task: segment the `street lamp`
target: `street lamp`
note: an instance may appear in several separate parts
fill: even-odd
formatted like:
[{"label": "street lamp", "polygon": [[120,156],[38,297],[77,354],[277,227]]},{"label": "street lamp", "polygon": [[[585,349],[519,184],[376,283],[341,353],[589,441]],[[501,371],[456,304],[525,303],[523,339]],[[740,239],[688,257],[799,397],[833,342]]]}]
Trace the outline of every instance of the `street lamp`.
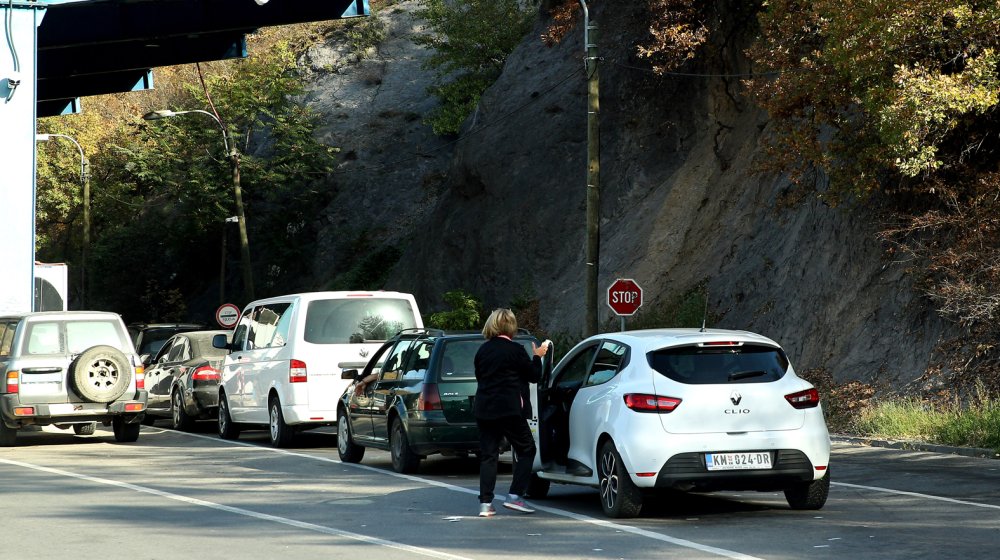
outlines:
[{"label": "street lamp", "polygon": [[80,174],[82,186],[84,233],[83,238],[81,260],[81,290],[80,305],[82,309],[86,309],[87,279],[87,258],[90,242],[90,186],[89,163],[85,156],[81,146],[72,136],[56,133],[49,133],[45,134],[36,134],[36,141],[48,141],[52,138],[62,138],[71,141],[79,150],[81,162],[81,170]]},{"label": "street lamp", "polygon": [[240,180],[240,155],[234,144],[230,142],[230,137],[226,127],[216,115],[204,110],[186,110],[182,111],[158,110],[144,114],[143,119],[150,121],[164,119],[187,114],[196,113],[206,115],[213,119],[219,126],[223,136],[224,146],[230,161],[236,209],[236,219],[239,229],[244,287],[250,300],[255,299],[252,275],[248,240]]}]

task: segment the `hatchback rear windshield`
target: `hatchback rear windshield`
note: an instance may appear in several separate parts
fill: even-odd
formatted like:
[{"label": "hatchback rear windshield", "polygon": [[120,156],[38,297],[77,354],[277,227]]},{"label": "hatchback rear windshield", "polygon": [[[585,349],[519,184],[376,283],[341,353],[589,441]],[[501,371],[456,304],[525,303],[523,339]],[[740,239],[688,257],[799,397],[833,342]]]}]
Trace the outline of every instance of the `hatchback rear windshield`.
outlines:
[{"label": "hatchback rear windshield", "polygon": [[317,300],[310,302],[307,309],[304,340],[316,344],[333,344],[356,343],[387,340],[402,329],[416,327],[415,314],[409,302],[403,298],[362,298]]},{"label": "hatchback rear windshield", "polygon": [[686,346],[659,350],[648,353],[647,358],[650,365],[657,372],[675,381],[688,384],[762,383],[775,381],[782,378],[789,367],[789,363],[784,353],[780,349],[768,346],[747,344],[740,346],[710,347]]},{"label": "hatchback rear windshield", "polygon": [[[454,340],[446,342],[443,348],[443,356],[440,371],[440,381],[443,382],[475,380],[475,372],[474,359],[476,354],[486,339],[467,339],[465,340]],[[531,356],[531,340],[514,339],[524,347],[527,355]]]}]

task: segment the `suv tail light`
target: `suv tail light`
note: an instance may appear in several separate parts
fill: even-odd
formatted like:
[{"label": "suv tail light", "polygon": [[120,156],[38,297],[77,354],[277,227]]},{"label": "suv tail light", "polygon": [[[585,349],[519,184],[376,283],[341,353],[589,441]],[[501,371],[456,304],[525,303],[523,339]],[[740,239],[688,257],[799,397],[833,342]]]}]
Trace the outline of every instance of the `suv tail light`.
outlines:
[{"label": "suv tail light", "polygon": [[6,375],[6,392],[11,394],[15,394],[19,393],[19,372],[15,371],[9,371]]},{"label": "suv tail light", "polygon": [[144,376],[145,371],[145,367],[138,358],[133,356],[133,366],[136,385],[136,390],[141,390],[145,389]]},{"label": "suv tail light", "polygon": [[307,373],[306,364],[302,361],[294,359],[290,359],[289,379],[289,383],[298,383],[307,381]]},{"label": "suv tail light", "polygon": [[191,379],[197,381],[220,381],[220,375],[218,371],[210,366],[205,365],[197,368],[191,373]]},{"label": "suv tail light", "polygon": [[803,409],[816,407],[820,401],[820,397],[818,391],[814,388],[785,395],[786,400],[796,409]]},{"label": "suv tail light", "polygon": [[443,410],[443,408],[437,383],[425,383],[418,398],[416,408],[419,411]]},{"label": "suv tail light", "polygon": [[624,397],[625,405],[630,409],[639,412],[666,413],[672,412],[680,404],[682,399],[673,397],[663,396],[648,394],[626,394]]}]

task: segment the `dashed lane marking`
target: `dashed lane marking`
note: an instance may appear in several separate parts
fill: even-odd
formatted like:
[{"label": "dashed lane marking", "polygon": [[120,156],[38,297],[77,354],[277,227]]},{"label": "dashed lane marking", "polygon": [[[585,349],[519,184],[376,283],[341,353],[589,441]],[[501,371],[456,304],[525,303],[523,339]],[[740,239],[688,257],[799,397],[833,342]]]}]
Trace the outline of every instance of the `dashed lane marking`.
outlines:
[{"label": "dashed lane marking", "polygon": [[19,461],[0,458],[1,463],[95,483],[112,486],[152,495],[193,505],[212,509],[265,521],[277,523],[301,529],[354,540],[428,557],[446,560],[472,560],[465,557],[425,548],[408,545],[401,543],[296,520],[216,503],[171,493],[143,486],[56,469]]}]

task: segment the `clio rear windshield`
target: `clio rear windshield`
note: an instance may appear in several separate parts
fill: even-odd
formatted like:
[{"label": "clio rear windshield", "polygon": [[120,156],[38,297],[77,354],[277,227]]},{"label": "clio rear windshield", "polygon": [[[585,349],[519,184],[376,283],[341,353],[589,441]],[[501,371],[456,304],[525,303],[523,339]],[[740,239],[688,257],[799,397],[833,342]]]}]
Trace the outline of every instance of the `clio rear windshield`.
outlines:
[{"label": "clio rear windshield", "polygon": [[684,346],[657,350],[646,354],[650,367],[662,375],[680,383],[691,384],[719,384],[772,382],[782,378],[788,369],[789,363],[782,349],[763,345],[745,344],[738,346]]}]

